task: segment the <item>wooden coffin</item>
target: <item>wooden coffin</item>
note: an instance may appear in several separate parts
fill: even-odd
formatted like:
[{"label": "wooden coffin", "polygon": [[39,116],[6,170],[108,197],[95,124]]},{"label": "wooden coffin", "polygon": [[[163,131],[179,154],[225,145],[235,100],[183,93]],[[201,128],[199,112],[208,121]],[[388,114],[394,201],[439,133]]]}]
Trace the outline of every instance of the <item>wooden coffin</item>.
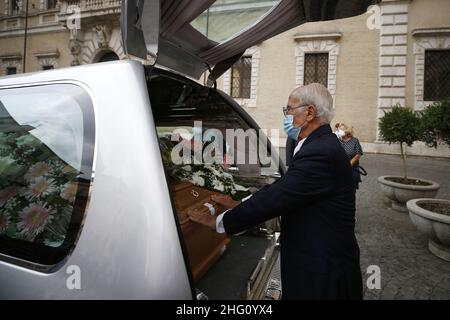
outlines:
[{"label": "wooden coffin", "polygon": [[172,190],[174,198],[175,207],[187,249],[194,280],[196,282],[208,271],[221,256],[230,240],[225,234],[219,234],[213,230],[194,222],[190,221],[186,211],[191,208],[196,208],[205,212],[205,214],[211,214],[210,209],[203,204],[208,203],[215,208],[216,216],[223,212],[223,208],[210,200],[211,195],[219,193],[195,186],[187,181],[172,185]]}]

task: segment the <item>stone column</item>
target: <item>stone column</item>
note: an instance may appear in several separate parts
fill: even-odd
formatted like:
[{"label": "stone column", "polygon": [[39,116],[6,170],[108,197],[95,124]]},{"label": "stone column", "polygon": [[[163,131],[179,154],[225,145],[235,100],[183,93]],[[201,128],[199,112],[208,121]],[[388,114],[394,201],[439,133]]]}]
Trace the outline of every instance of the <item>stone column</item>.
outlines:
[{"label": "stone column", "polygon": [[[381,4],[381,19],[380,42],[379,71],[378,115],[376,119],[380,119],[384,115],[384,111],[390,110],[392,106],[399,104],[404,107],[406,106],[406,79],[407,57],[408,12],[410,1],[385,0]],[[377,126],[377,137],[379,137],[378,124]]]}]

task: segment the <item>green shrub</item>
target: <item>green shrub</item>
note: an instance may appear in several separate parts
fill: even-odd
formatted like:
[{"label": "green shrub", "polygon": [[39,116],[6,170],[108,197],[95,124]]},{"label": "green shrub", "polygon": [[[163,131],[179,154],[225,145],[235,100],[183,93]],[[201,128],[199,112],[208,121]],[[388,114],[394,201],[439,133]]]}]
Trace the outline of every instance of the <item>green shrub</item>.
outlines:
[{"label": "green shrub", "polygon": [[422,129],[418,115],[411,109],[397,105],[392,108],[392,111],[385,112],[384,116],[380,120],[379,125],[380,135],[382,139],[390,144],[393,143],[399,143],[401,148],[401,153],[403,164],[404,178],[407,179],[406,154],[405,155],[404,145],[411,146],[414,142],[422,139]]},{"label": "green shrub", "polygon": [[435,103],[425,108],[425,110],[421,112],[421,128],[423,135],[421,140],[427,144],[427,146],[436,148],[440,142],[446,143],[450,148],[450,100],[446,100],[444,101]]}]

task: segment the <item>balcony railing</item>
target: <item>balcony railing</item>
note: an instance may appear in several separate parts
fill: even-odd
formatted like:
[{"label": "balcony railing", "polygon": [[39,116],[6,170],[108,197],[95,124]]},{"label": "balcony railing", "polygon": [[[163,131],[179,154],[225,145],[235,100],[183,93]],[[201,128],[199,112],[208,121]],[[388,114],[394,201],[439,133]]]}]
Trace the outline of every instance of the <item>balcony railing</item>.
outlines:
[{"label": "balcony railing", "polygon": [[61,1],[61,5],[62,9],[66,8],[70,6],[74,6],[79,7],[81,11],[85,11],[103,9],[112,8],[121,6],[121,0],[70,0],[66,1]]}]

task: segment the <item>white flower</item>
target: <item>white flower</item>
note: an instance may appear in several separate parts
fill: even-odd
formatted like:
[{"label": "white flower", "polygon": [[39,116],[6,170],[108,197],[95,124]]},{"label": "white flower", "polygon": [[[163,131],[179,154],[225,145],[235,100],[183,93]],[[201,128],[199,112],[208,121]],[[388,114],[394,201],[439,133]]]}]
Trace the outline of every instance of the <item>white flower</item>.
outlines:
[{"label": "white flower", "polygon": [[44,177],[40,177],[36,179],[29,185],[29,189],[25,192],[25,196],[30,200],[32,200],[39,197],[45,196],[57,190],[57,189],[54,183],[54,179],[47,179]]},{"label": "white flower", "polygon": [[19,238],[24,239],[30,241],[34,241],[35,237],[44,230],[45,226],[53,219],[54,210],[45,207],[45,204],[40,203],[33,204],[25,208],[20,212],[19,217],[20,221],[17,223],[17,227],[21,231],[17,234]]},{"label": "white flower", "polygon": [[9,226],[10,222],[10,218],[7,212],[2,211],[4,212],[0,212],[0,235],[3,234],[5,234]]},{"label": "white flower", "polygon": [[181,168],[185,171],[191,172],[192,168],[191,170],[191,166],[188,166],[188,165]]},{"label": "white flower", "polygon": [[222,176],[222,172],[221,172],[214,167],[212,166],[206,166],[204,167],[208,169],[216,176]]},{"label": "white flower", "polygon": [[221,181],[217,180],[214,180],[213,184],[213,188],[216,190],[223,192],[225,190],[225,186],[224,185]]},{"label": "white flower", "polygon": [[232,181],[234,181],[233,178],[233,176],[229,173],[224,172],[222,176],[224,177],[222,178],[228,179]]},{"label": "white flower", "polygon": [[47,239],[44,240],[44,245],[50,247],[57,248],[61,246],[63,244],[64,240],[58,241],[51,241]]},{"label": "white flower", "polygon": [[60,196],[64,199],[70,202],[74,202],[75,200],[76,195],[77,191],[77,184],[73,182],[69,182],[63,186],[63,190],[61,191]]},{"label": "white flower", "polygon": [[44,162],[39,162],[30,167],[28,171],[25,175],[25,179],[29,181],[30,181],[36,178],[45,176],[49,174],[51,170],[51,166],[48,163]]},{"label": "white flower", "polygon": [[0,207],[1,207],[20,192],[18,187],[11,186],[1,190],[0,191]]},{"label": "white flower", "polygon": [[241,185],[237,184],[234,185],[236,190],[239,191],[247,191],[250,189],[248,188],[247,188]]},{"label": "white flower", "polygon": [[203,177],[201,175],[203,174],[199,171],[198,171],[193,174],[191,179],[190,182],[191,182],[195,185],[202,187],[205,185],[205,181]]}]

